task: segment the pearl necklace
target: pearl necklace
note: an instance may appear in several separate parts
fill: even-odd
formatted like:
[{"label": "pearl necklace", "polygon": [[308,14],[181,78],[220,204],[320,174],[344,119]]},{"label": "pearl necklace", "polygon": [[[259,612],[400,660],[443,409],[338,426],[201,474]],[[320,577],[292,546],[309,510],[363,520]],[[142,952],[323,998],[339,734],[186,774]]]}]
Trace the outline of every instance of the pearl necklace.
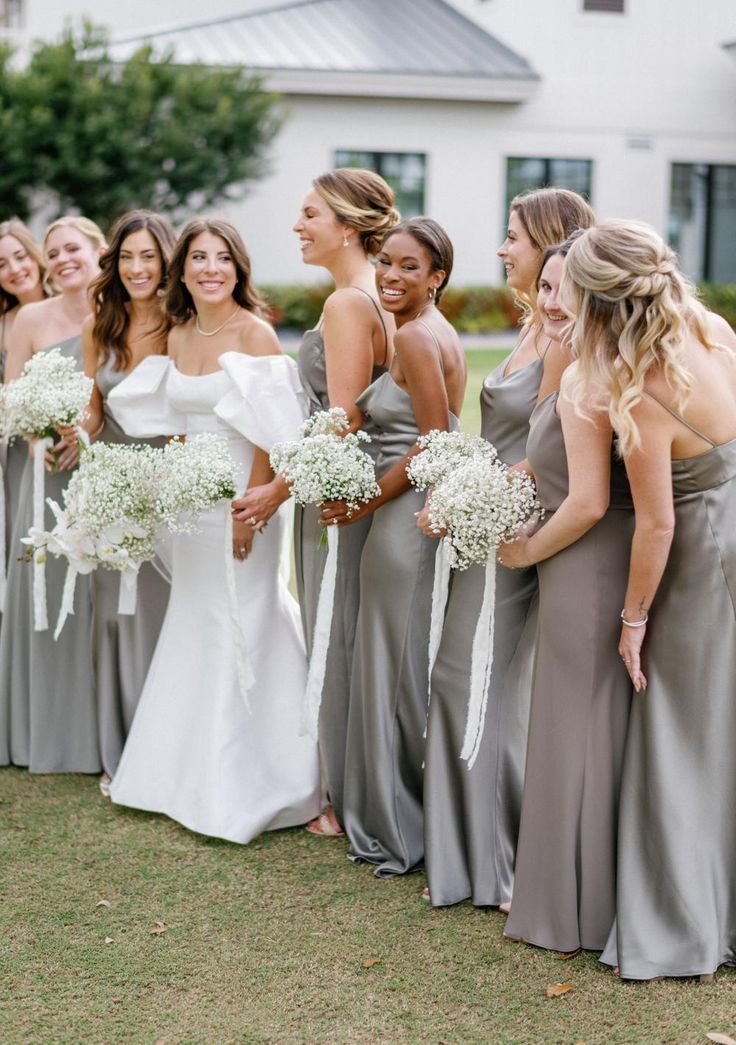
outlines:
[{"label": "pearl necklace", "polygon": [[233,313],[221,324],[212,331],[205,331],[201,328],[198,315],[196,316],[195,325],[197,332],[203,336],[208,337],[212,337],[221,331],[235,316],[240,310],[240,306],[238,305]]}]

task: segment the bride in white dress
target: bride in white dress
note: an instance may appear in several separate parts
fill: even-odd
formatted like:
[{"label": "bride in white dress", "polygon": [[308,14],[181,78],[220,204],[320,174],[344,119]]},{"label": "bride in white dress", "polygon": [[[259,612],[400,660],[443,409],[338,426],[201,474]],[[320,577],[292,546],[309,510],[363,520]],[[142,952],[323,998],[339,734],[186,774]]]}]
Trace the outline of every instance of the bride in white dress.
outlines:
[{"label": "bride in white dress", "polygon": [[[111,798],[118,804],[163,813],[196,832],[244,844],[264,830],[303,824],[320,812],[321,796],[316,743],[299,732],[307,669],[298,608],[287,588],[290,526],[286,504],[261,532],[246,523],[234,523],[232,550],[225,546],[230,505],[225,502],[198,520],[198,532],[173,538],[171,595],[160,637],[118,770],[111,784]],[[268,450],[276,441],[295,437],[306,410],[294,362],[282,355],[273,330],[258,316],[260,299],[250,284],[250,264],[242,241],[233,226],[221,221],[192,221],[184,229],[171,262],[167,307],[175,324],[169,337],[169,357],[149,357],[109,394],[109,408],[130,436],[216,432],[225,437],[238,468],[237,490],[268,481]],[[226,554],[237,560],[226,569]]]}]

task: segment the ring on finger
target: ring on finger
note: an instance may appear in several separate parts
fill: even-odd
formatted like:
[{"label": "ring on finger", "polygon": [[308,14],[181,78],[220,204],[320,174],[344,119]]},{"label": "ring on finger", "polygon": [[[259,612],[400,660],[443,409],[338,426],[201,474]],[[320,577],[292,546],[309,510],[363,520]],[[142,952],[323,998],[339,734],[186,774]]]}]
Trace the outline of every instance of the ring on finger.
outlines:
[{"label": "ring on finger", "polygon": [[254,526],[257,524],[257,519],[255,516],[251,516],[247,521],[249,525]]}]

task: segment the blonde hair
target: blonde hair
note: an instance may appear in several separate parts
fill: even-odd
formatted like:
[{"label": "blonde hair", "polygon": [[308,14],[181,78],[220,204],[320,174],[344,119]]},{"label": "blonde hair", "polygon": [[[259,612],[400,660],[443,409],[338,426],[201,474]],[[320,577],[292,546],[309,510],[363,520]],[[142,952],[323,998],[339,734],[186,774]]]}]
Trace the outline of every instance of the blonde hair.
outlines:
[{"label": "blonde hair", "polygon": [[[15,237],[38,267],[42,286],[45,274],[45,263],[41,247],[23,221],[15,216],[6,221],[0,222],[0,239],[9,236]],[[0,288],[0,316],[10,311],[19,304],[19,299],[14,295]]]},{"label": "blonde hair", "polygon": [[678,270],[676,255],[651,226],[632,221],[608,220],[583,233],[573,242],[566,259],[559,295],[576,303],[569,344],[580,363],[568,394],[580,411],[583,398],[597,397],[607,411],[618,438],[619,453],[624,457],[640,445],[640,432],[630,413],[641,399],[648,372],[661,366],[666,380],[675,393],[677,408],[681,410],[691,389],[692,377],[683,360],[687,336],[693,333],[708,349],[725,348],[712,342],[707,331],[707,313],[690,281]]},{"label": "blonde hair", "polygon": [[315,190],[334,213],[339,222],[356,230],[365,253],[372,256],[379,252],[385,234],[400,221],[400,212],[394,207],[395,197],[394,192],[384,179],[372,171],[359,168],[338,168],[321,175],[312,182]]},{"label": "blonde hair", "polygon": [[[46,247],[49,236],[55,229],[70,226],[80,233],[96,248],[103,250],[107,248],[107,242],[103,233],[96,223],[85,217],[78,215],[64,215],[54,220],[45,231],[43,239],[44,257],[46,256]],[[55,293],[56,289],[46,273],[44,277],[44,288]]]},{"label": "blonde hair", "polygon": [[514,290],[513,294],[523,313],[523,323],[536,323],[535,307],[536,303],[536,286],[542,266],[544,253],[550,248],[565,241],[575,231],[589,228],[595,224],[595,214],[585,199],[574,191],[562,188],[547,187],[519,194],[512,199],[509,210],[517,214],[533,245],[540,253],[540,266],[530,294]]}]

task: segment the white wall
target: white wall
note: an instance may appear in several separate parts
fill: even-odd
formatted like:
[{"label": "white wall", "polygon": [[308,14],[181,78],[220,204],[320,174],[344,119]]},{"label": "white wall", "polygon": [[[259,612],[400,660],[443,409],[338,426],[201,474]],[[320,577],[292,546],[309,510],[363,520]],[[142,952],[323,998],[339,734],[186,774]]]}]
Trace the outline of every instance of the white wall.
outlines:
[{"label": "white wall", "polygon": [[[291,226],[311,179],[332,164],[335,148],[425,152],[428,166],[426,210],[446,226],[456,244],[456,282],[499,282],[501,274],[493,253],[503,237],[506,156],[581,158],[593,160],[593,204],[601,217],[622,216],[645,219],[665,233],[669,204],[671,162],[736,163],[736,61],[719,45],[736,37],[735,0],[627,0],[625,16],[583,13],[581,0],[452,0],[457,7],[528,59],[543,79],[533,100],[521,104],[416,102],[397,100],[297,97],[286,99],[291,113],[273,149],[271,177],[257,184],[243,203],[223,205],[222,212],[240,225],[253,255],[256,278],[264,282],[292,282],[322,278],[323,273],[303,267]],[[117,33],[133,34],[155,24],[192,22],[276,4],[282,0],[208,0],[205,11],[198,0],[78,0],[27,0],[28,31],[52,36],[68,16],[92,10],[96,21],[107,21]]]}]

